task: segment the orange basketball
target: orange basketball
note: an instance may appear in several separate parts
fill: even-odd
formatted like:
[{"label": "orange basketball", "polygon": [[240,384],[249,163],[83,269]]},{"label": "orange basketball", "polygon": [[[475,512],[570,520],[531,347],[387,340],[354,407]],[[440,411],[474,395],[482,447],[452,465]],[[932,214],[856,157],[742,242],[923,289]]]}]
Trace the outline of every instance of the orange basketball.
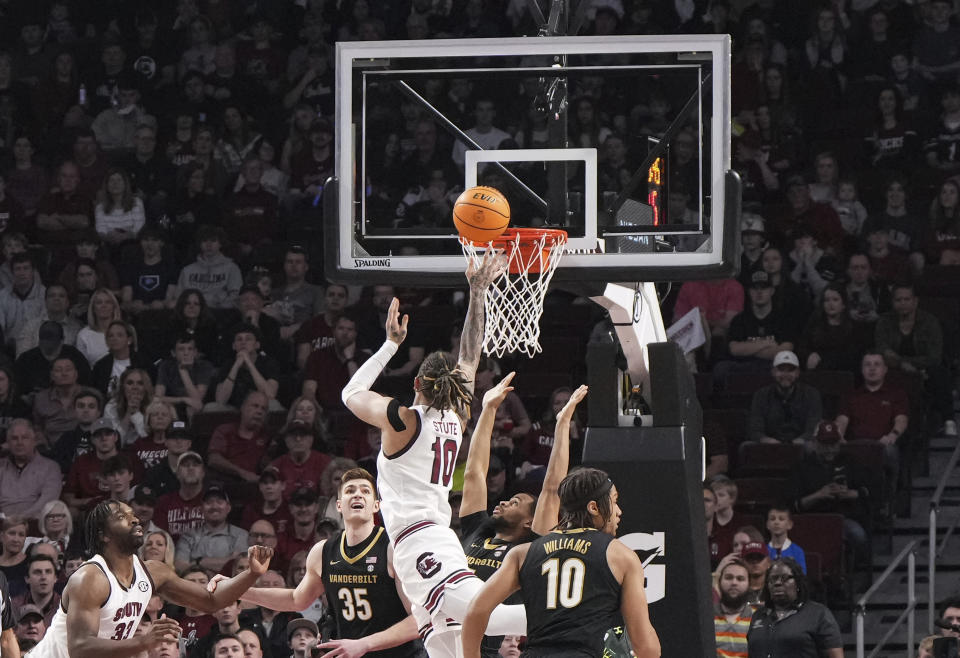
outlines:
[{"label": "orange basketball", "polygon": [[495,188],[484,186],[477,186],[465,190],[456,200],[453,211],[453,220],[459,234],[474,243],[487,243],[501,235],[508,226],[510,218],[510,207],[504,196]]}]

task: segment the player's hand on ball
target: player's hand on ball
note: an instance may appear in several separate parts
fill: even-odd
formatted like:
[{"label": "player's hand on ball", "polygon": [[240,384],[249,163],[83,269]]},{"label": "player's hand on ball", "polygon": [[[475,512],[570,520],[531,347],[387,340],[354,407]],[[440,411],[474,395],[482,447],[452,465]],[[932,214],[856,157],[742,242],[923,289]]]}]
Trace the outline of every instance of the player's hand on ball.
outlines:
[{"label": "player's hand on ball", "polygon": [[325,658],[329,657],[346,658],[359,658],[367,653],[367,646],[364,639],[337,639],[318,644],[319,649],[328,649],[327,653],[323,654]]},{"label": "player's hand on ball", "polygon": [[580,385],[571,395],[567,402],[557,415],[557,420],[559,423],[561,419],[569,419],[572,415],[577,405],[584,399],[588,392],[588,385]]},{"label": "player's hand on ball", "polygon": [[218,573],[213,576],[209,581],[206,587],[208,592],[214,593],[219,582],[229,579],[223,575]]},{"label": "player's hand on ball", "polygon": [[399,301],[395,296],[391,302],[387,315],[386,326],[386,334],[388,339],[400,345],[407,335],[407,326],[409,319],[409,315],[403,314],[402,321],[399,312]]},{"label": "player's hand on ball", "polygon": [[263,574],[268,570],[270,561],[273,555],[273,549],[265,546],[257,545],[248,548],[248,557],[250,561],[249,570],[256,575],[259,576]]},{"label": "player's hand on ball", "polygon": [[173,641],[177,641],[181,634],[181,627],[177,621],[162,615],[160,619],[151,623],[146,635],[146,641],[151,647],[162,642]]},{"label": "player's hand on ball", "polygon": [[471,258],[468,264],[466,275],[471,289],[479,291],[485,291],[495,279],[501,275],[506,269],[507,265],[507,259],[503,254],[493,249],[488,248],[478,266]]},{"label": "player's hand on ball", "polygon": [[484,394],[482,403],[484,407],[491,406],[498,407],[503,401],[508,393],[514,389],[510,384],[516,373],[511,372],[505,376],[495,385]]}]

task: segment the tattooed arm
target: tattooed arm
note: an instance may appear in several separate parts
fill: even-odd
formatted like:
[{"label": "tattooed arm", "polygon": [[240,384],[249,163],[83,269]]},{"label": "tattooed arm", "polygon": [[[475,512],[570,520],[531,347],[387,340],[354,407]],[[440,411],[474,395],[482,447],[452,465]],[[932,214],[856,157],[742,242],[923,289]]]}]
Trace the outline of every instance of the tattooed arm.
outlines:
[{"label": "tattooed arm", "polygon": [[503,257],[493,255],[488,251],[477,266],[471,260],[467,268],[466,275],[470,288],[469,304],[461,336],[458,366],[469,382],[466,386],[471,394],[474,388],[474,380],[480,357],[484,333],[484,296],[491,283],[504,271],[506,265]]}]

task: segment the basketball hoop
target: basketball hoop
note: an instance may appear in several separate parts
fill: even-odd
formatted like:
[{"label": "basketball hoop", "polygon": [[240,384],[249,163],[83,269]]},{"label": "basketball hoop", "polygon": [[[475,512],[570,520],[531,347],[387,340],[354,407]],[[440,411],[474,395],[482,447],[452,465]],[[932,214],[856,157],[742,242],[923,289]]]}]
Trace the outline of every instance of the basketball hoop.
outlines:
[{"label": "basketball hoop", "polygon": [[531,357],[542,350],[539,343],[540,322],[545,294],[563,253],[567,238],[567,231],[545,228],[508,228],[502,235],[486,244],[478,244],[460,237],[460,241],[465,258],[478,266],[486,249],[492,248],[508,257],[508,269],[492,283],[485,293],[484,353],[500,357],[507,352],[522,352]]}]

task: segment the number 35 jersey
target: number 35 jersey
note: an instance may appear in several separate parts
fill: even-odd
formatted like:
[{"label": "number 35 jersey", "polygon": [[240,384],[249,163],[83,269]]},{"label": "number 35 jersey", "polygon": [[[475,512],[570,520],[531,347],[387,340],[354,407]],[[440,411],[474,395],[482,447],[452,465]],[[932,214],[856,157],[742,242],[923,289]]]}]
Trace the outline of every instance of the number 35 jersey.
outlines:
[{"label": "number 35 jersey", "polygon": [[603,655],[604,635],[608,629],[622,624],[620,610],[621,587],[611,571],[607,559],[607,547],[614,537],[594,529],[573,529],[552,532],[532,542],[520,570],[521,591],[527,616],[527,646],[523,656],[561,658],[576,656],[594,657]]},{"label": "number 35 jersey", "polygon": [[[130,587],[122,586],[101,555],[96,554],[85,565],[94,564],[102,570],[109,583],[110,594],[99,610],[99,638],[118,641],[132,638],[140,622],[154,591],[152,579],[139,556],[133,555],[134,577]],[[30,658],[69,658],[66,619],[66,614],[62,601],[60,607],[56,612],[42,640],[29,653]]]},{"label": "number 35 jersey", "polygon": [[378,478],[377,484],[381,499],[381,512],[387,531],[391,537],[397,538],[401,530],[416,522],[431,521],[442,527],[449,527],[451,518],[451,510],[448,500],[456,459],[462,439],[460,418],[452,411],[441,412],[422,405],[410,406],[416,413],[417,426],[407,445],[392,455],[387,455],[381,450],[377,460]]},{"label": "number 35 jersey", "polygon": [[[322,579],[329,608],[333,613],[336,623],[336,639],[358,639],[386,629],[405,618],[408,614],[398,595],[395,582],[388,573],[388,537],[383,527],[375,527],[371,534],[356,546],[346,546],[345,531],[341,531],[326,541],[322,551]],[[376,658],[404,658],[422,655],[420,641],[413,641],[391,649],[371,652],[366,655]]]}]

